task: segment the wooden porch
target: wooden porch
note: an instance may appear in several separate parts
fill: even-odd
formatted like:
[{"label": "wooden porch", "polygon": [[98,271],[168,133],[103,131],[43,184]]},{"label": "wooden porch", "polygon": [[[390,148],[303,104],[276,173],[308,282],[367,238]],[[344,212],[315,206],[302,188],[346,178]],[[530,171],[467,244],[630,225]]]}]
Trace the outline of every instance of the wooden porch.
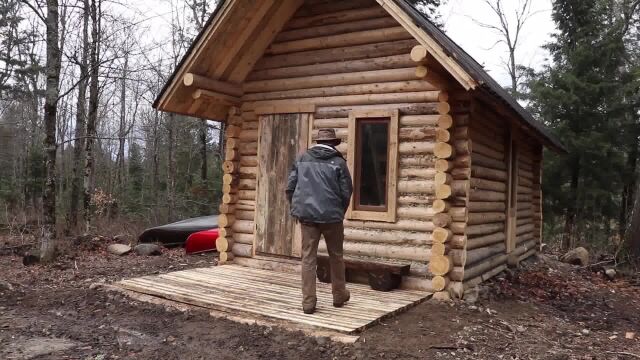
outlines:
[{"label": "wooden porch", "polygon": [[429,298],[431,294],[426,292],[401,290],[386,292],[373,291],[367,285],[353,284],[348,285],[352,295],[349,303],[343,308],[332,307],[331,285],[318,282],[317,290],[318,298],[318,309],[314,315],[306,315],[302,313],[300,283],[299,274],[278,272],[235,265],[221,266],[180,271],[171,273],[124,280],[116,284],[120,288],[177,302],[237,315],[241,314],[283,321],[295,328],[300,326],[351,334],[357,333],[388,317],[403,311]]}]

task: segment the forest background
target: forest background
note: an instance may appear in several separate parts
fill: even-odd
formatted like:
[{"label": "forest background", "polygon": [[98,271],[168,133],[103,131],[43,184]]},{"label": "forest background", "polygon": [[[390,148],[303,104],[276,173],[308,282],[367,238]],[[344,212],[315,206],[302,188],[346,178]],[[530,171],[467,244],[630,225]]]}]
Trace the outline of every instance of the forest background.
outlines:
[{"label": "forest background", "polygon": [[[221,194],[221,135],[224,125],[211,119],[196,119],[154,111],[151,104],[218,3],[214,0],[161,0],[168,11],[161,14],[142,13],[129,2],[116,0],[0,0],[0,231],[31,232],[40,240],[42,257],[52,256],[57,239],[84,233],[126,232],[133,236],[142,228],[196,216],[216,213]],[[638,179],[640,123],[640,0],[552,0],[548,9],[538,10],[541,0],[481,0],[489,20],[469,17],[469,22],[493,32],[497,40],[491,50],[499,54],[507,78],[504,85],[563,141],[569,154],[545,153],[543,176],[545,242],[565,249],[581,245],[618,256],[618,261],[630,263],[640,258],[640,194]],[[541,50],[549,57],[533,64],[521,62],[524,29],[538,16],[551,17],[556,29]],[[411,0],[441,25],[447,21],[439,12],[448,0]],[[163,17],[163,40],[143,40],[148,33],[157,31],[157,17]]]}]

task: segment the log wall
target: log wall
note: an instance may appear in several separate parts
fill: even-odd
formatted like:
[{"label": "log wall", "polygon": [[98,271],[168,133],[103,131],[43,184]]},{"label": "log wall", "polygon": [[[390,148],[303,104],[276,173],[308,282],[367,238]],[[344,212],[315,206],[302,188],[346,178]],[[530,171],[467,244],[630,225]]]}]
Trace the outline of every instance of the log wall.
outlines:
[{"label": "log wall", "polygon": [[[237,146],[234,151],[228,144],[227,159],[237,170],[228,180],[231,201],[236,203],[224,209],[235,212],[233,225],[223,231],[232,244],[230,248],[234,256],[251,256],[253,243],[258,137],[258,114],[265,108],[282,108],[294,104],[314,104],[315,110],[311,138],[313,142],[319,128],[334,127],[343,142],[338,148],[346,157],[348,138],[348,117],[351,110],[376,109],[399,109],[399,168],[396,223],[345,220],[345,254],[349,256],[411,264],[411,275],[405,279],[405,287],[432,291],[443,290],[449,282],[442,276],[434,280],[428,261],[432,258],[431,234],[434,229],[434,216],[442,223],[442,211],[434,211],[432,206],[436,193],[435,149],[439,143],[452,143],[448,130],[453,126],[447,92],[440,85],[442,80],[434,70],[423,71],[424,62],[416,63],[409,54],[418,43],[373,0],[357,0],[330,2],[313,0],[307,2],[289,22],[256,65],[243,86],[245,94],[242,99],[240,124],[236,139],[227,131],[228,140]],[[444,256],[449,247],[437,246],[437,256]],[[457,218],[465,207],[451,209]],[[451,185],[460,194],[458,186],[447,179],[442,182]],[[321,242],[320,251],[326,251],[326,246]]]},{"label": "log wall", "polygon": [[[534,254],[541,240],[541,202],[540,173],[542,149],[540,144],[531,144],[527,136],[516,130],[512,131],[509,122],[485,106],[477,105],[473,112],[470,134],[472,144],[471,167],[471,188],[469,196],[469,214],[467,228],[467,263],[463,269],[456,269],[451,277],[455,281],[462,281],[465,287],[474,286],[498,274],[509,265],[516,265],[520,261]],[[510,174],[509,153],[512,138],[517,159],[516,168],[511,175],[517,183],[514,187],[517,202],[513,210],[515,224],[511,227],[515,238],[513,251],[509,252],[508,245],[508,231]]]}]

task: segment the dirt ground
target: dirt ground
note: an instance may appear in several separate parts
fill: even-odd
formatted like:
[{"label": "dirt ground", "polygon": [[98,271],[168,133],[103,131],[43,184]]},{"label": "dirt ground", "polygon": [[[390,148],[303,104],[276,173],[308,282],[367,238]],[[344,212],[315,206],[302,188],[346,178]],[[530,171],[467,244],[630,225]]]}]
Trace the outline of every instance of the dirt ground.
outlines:
[{"label": "dirt ground", "polygon": [[[479,300],[473,305],[462,302],[444,303],[427,302],[364,332],[358,342],[347,345],[274,328],[240,324],[212,317],[204,310],[181,311],[134,300],[116,292],[109,292],[91,285],[97,282],[110,282],[129,277],[211,265],[215,260],[213,255],[186,256],[181,249],[165,250],[161,256],[147,257],[132,255],[117,257],[106,252],[107,240],[99,239],[68,253],[52,265],[24,267],[20,256],[10,253],[0,254],[0,359],[336,359],[640,359],[640,287],[626,280],[607,281],[601,274],[559,263],[546,256],[498,277],[482,288]],[[0,249],[9,245],[8,240],[0,238]]]}]

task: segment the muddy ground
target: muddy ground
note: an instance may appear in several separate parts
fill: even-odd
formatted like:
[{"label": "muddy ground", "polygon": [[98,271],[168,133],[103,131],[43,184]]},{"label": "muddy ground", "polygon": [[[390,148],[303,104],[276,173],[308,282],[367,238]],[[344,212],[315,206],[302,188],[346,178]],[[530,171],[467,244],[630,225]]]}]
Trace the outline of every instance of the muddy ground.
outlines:
[{"label": "muddy ground", "polygon": [[[640,359],[640,288],[631,281],[620,279],[608,281],[599,273],[558,263],[548,255],[519,269],[500,276],[484,287],[475,304],[427,302],[364,332],[357,343],[346,345],[274,328],[238,324],[230,321],[213,318],[204,310],[182,311],[133,300],[119,293],[106,291],[90,285],[97,282],[110,282],[129,277],[212,265],[215,260],[213,255],[185,256],[181,249],[165,250],[161,256],[147,257],[132,255],[118,257],[105,252],[108,240],[99,240],[68,253],[52,265],[24,267],[20,256],[10,253],[0,254],[0,359],[339,359]],[[9,245],[10,241],[0,239],[0,249]]]}]

